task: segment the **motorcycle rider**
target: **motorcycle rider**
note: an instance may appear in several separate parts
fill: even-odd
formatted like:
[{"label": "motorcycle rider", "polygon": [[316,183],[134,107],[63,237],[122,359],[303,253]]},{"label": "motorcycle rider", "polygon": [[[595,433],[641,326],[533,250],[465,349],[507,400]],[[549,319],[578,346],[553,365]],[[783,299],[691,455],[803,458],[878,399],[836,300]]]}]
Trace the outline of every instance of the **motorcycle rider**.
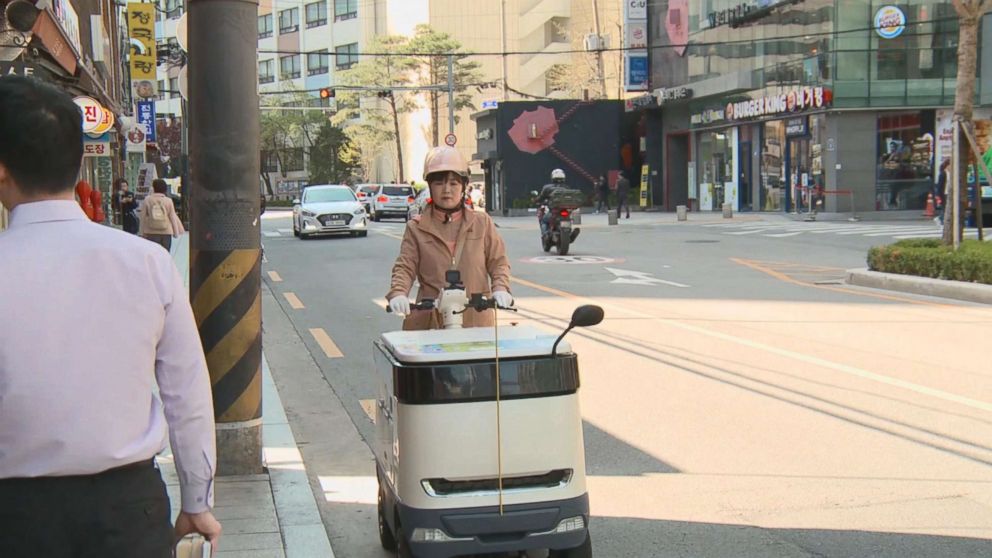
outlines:
[{"label": "motorcycle rider", "polygon": [[[569,189],[565,182],[565,174],[563,170],[559,168],[553,170],[551,174],[552,183],[544,185],[537,197],[536,202],[538,206],[538,215],[542,236],[547,235],[549,231],[551,214],[551,203],[553,194],[559,190],[565,190]],[[579,229],[572,229],[570,240],[574,240],[579,233]]]},{"label": "motorcycle rider", "polygon": [[[433,148],[427,155],[424,166],[424,179],[430,187],[431,204],[407,224],[398,257],[392,269],[391,286],[386,298],[393,312],[405,316],[403,330],[438,329],[441,325],[438,310],[411,312],[410,290],[416,280],[421,284],[416,299],[437,299],[446,284],[445,275],[447,270],[458,269],[467,294],[480,293],[495,300],[501,309],[512,307],[513,299],[509,291],[510,267],[504,243],[490,217],[486,213],[468,210],[465,204],[465,192],[468,181],[468,164],[457,149],[445,146]],[[494,325],[493,312],[472,312],[463,314],[463,327],[482,327]]]}]

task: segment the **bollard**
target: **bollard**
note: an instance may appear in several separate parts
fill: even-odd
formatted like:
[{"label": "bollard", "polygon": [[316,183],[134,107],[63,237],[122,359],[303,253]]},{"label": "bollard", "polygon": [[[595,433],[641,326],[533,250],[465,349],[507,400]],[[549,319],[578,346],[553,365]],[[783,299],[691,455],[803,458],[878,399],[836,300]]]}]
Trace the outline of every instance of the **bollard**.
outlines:
[{"label": "bollard", "polygon": [[677,221],[687,221],[687,206],[683,205],[677,205]]},{"label": "bollard", "polygon": [[607,212],[608,216],[608,225],[613,226],[618,224],[619,213],[619,209],[614,210],[610,210]]},{"label": "bollard", "polygon": [[732,204],[728,203],[724,203],[722,206],[723,218],[729,219],[733,217],[733,213]]}]

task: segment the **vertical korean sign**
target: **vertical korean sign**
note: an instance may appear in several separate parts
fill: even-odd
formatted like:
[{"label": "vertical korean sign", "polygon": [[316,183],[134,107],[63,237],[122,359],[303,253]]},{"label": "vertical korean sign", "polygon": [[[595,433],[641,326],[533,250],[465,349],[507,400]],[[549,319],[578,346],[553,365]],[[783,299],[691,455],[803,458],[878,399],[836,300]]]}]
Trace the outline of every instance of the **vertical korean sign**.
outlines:
[{"label": "vertical korean sign", "polygon": [[131,77],[132,91],[135,98],[141,100],[151,99],[158,95],[157,88],[155,28],[155,4],[148,3],[129,2],[127,14],[129,41],[129,65]]},{"label": "vertical korean sign", "polygon": [[149,143],[156,143],[156,122],[155,105],[154,101],[139,101],[137,104],[137,123],[144,126],[146,131],[146,141]]},{"label": "vertical korean sign", "polygon": [[649,74],[647,44],[647,0],[624,0],[623,20],[625,31],[624,36],[625,58],[624,62],[625,74],[624,84],[626,91],[644,91],[649,89]]}]

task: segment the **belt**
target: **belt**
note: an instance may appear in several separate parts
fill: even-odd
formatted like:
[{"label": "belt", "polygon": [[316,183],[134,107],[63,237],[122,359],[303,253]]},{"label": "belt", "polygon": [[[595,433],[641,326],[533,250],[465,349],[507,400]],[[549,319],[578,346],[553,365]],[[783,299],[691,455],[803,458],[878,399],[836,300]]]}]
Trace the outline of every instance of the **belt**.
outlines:
[{"label": "belt", "polygon": [[31,477],[16,477],[0,479],[0,485],[11,485],[25,483],[35,483],[60,479],[98,479],[116,476],[117,474],[127,473],[156,468],[154,458],[147,459],[123,465],[95,473],[71,475],[55,475]]}]

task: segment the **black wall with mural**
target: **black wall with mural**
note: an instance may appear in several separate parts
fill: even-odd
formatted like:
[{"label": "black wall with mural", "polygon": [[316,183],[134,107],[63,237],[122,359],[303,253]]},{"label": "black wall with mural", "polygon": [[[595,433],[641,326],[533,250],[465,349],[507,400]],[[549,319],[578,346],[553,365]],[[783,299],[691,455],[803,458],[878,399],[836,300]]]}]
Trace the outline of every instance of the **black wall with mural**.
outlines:
[{"label": "black wall with mural", "polygon": [[621,138],[623,105],[621,101],[604,101],[586,102],[572,100],[526,101],[501,103],[496,111],[497,157],[501,162],[506,186],[505,207],[520,206],[531,198],[529,193],[549,182],[551,171],[559,167],[565,171],[568,185],[592,195],[594,178],[620,167]]}]

